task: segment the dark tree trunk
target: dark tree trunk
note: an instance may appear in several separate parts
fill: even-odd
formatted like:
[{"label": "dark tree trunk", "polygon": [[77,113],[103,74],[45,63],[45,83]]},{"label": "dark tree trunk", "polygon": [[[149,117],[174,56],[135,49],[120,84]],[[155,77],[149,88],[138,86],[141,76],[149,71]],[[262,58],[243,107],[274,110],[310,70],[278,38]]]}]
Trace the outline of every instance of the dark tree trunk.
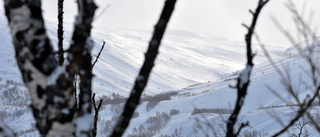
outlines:
[{"label": "dark tree trunk", "polygon": [[111,137],[121,137],[128,126],[134,112],[140,101],[140,98],[142,93],[144,89],[147,84],[150,73],[154,65],[154,62],[156,57],[158,53],[159,46],[164,33],[168,22],[173,11],[176,0],[167,0],[163,9],[159,20],[156,26],[154,31],[153,36],[149,44],[149,47],[146,54],[145,55],[145,60],[137,78],[136,78],[134,86],[128,99],[126,103],[123,111],[116,126],[111,135]]}]

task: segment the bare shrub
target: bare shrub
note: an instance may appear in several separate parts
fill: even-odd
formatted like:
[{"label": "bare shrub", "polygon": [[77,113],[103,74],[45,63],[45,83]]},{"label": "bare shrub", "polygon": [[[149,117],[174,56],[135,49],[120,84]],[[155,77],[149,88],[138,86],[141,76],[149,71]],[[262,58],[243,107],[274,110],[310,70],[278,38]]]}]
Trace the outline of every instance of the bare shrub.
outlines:
[{"label": "bare shrub", "polygon": [[111,106],[110,110],[116,114],[120,114],[122,112],[123,108],[123,104],[111,104]]},{"label": "bare shrub", "polygon": [[308,122],[305,122],[301,123],[303,122],[299,122],[293,126],[296,126],[294,128],[298,130],[298,133],[294,134],[292,134],[292,137],[308,137],[312,134],[304,133],[303,133],[305,129],[305,126],[307,126]]},{"label": "bare shrub", "polygon": [[171,114],[171,116],[179,114],[181,112],[177,109],[171,109],[169,113],[170,116]]},{"label": "bare shrub", "polygon": [[148,137],[153,136],[157,134],[159,134],[160,130],[161,129],[165,126],[170,119],[171,117],[171,115],[166,112],[156,112],[156,114],[157,115],[148,117],[146,121],[145,120],[145,124],[141,124],[138,128],[133,128],[133,132],[132,133],[127,136],[129,137]]},{"label": "bare shrub", "polygon": [[156,132],[160,131],[161,128],[165,126],[170,119],[171,117],[168,113],[164,112],[156,112],[156,116],[152,116],[148,117],[146,121],[149,125],[147,129],[153,131],[158,131]]},{"label": "bare shrub", "polygon": [[133,133],[128,135],[128,137],[150,137],[155,135],[156,134],[152,131],[147,130],[147,128],[143,125],[141,125],[137,128],[133,128]]},{"label": "bare shrub", "polygon": [[174,96],[178,95],[178,92],[174,91],[175,92],[171,92],[159,94],[153,96],[147,95],[146,95],[140,100],[143,101],[156,101],[160,102],[158,101],[170,100],[172,96]]},{"label": "bare shrub", "polygon": [[22,83],[16,82],[12,80],[6,80],[4,84],[0,84],[1,93],[0,95],[1,105],[8,105],[23,106],[27,106],[29,103],[30,105],[30,99],[29,94],[25,87]]},{"label": "bare shrub", "polygon": [[268,133],[261,131],[263,132],[255,130],[251,131],[246,130],[242,132],[244,133],[241,134],[242,137],[264,137],[268,136]]},{"label": "bare shrub", "polygon": [[182,137],[181,133],[182,135],[182,127],[178,128],[180,129],[176,128],[175,128],[174,132],[170,135],[166,135],[160,134],[160,137]]},{"label": "bare shrub", "polygon": [[[210,136],[219,137],[224,137],[227,135],[225,135],[227,131],[226,123],[228,122],[228,116],[229,118],[230,114],[219,114],[218,117],[214,117],[209,119],[203,114],[201,114],[200,117],[198,117],[194,118],[193,126],[192,130],[191,134],[192,133],[191,137],[194,136],[199,136],[212,137]],[[235,126],[235,130],[239,130],[239,128],[241,128],[243,122],[244,116],[242,115],[240,115],[236,122]],[[238,136],[242,136],[246,137],[243,134],[243,132],[240,132]]]},{"label": "bare shrub", "polygon": [[146,110],[149,111],[155,107],[160,101],[149,101],[146,105]]},{"label": "bare shrub", "polygon": [[200,114],[205,113],[209,113],[224,114],[230,114],[231,112],[231,110],[230,109],[216,108],[218,109],[213,108],[209,109],[210,108],[197,108],[195,107],[191,114],[192,115]]},{"label": "bare shrub", "polygon": [[115,124],[118,120],[119,116],[114,116],[109,120],[107,120],[103,122],[100,122],[104,124],[100,124],[101,129],[99,133],[101,133],[99,134],[105,136],[109,136],[109,135],[113,130],[113,129],[115,126]]}]

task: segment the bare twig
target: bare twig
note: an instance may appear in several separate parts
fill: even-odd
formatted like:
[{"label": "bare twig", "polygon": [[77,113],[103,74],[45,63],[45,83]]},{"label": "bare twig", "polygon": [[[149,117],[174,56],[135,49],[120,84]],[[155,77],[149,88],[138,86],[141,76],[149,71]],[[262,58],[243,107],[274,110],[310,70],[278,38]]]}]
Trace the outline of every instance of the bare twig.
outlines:
[{"label": "bare twig", "polygon": [[98,120],[99,112],[103,99],[102,98],[99,102],[98,107],[96,107],[95,96],[95,92],[92,97],[92,101],[95,112],[94,119],[94,123],[92,131],[92,137],[96,137],[97,133],[97,124]]},{"label": "bare twig", "polygon": [[[289,40],[296,48],[303,60],[304,59],[309,65],[311,70],[307,70],[303,68],[300,69],[305,73],[306,76],[310,77],[312,81],[315,88],[315,89],[311,98],[310,100],[307,96],[302,103],[300,100],[297,92],[295,92],[293,87],[292,86],[289,73],[283,74],[277,67],[273,61],[268,54],[266,50],[261,42],[257,36],[257,38],[261,45],[262,49],[270,62],[277,71],[281,78],[283,84],[286,88],[286,89],[295,100],[298,104],[300,108],[298,112],[294,118],[290,120],[290,122],[285,126],[280,131],[273,135],[274,136],[278,136],[282,134],[305,114],[307,115],[310,120],[310,121],[314,121],[310,114],[309,115],[308,110],[316,98],[319,97],[319,92],[320,86],[318,80],[319,69],[317,69],[317,63],[313,61],[313,47],[307,47],[307,49],[310,54],[307,54],[306,50],[304,50],[300,47],[301,43],[296,45],[295,41],[291,35],[287,31],[283,29],[279,22],[278,23],[274,17],[274,22],[281,32],[285,33],[284,34]],[[304,38],[305,40],[304,44],[307,46],[311,45],[309,41],[310,41],[310,36],[314,42],[315,38],[315,33],[310,29],[309,24],[306,23],[298,12],[297,9],[294,4],[291,0],[289,0],[289,4],[288,2],[287,7],[293,14],[294,16],[294,20],[297,29]],[[316,129],[320,132],[320,128],[317,124],[313,124]],[[305,84],[303,85],[308,85],[307,83],[303,82],[301,82]],[[302,11],[303,15],[304,11]]]},{"label": "bare twig", "polygon": [[93,64],[92,65],[92,69],[98,60],[101,54],[102,50],[103,50],[105,45],[105,41],[104,40],[101,48]]},{"label": "bare twig", "polygon": [[293,37],[288,31],[283,28],[283,27],[279,22],[274,16],[272,16],[270,17],[273,22],[280,31],[288,38],[292,45],[295,45],[297,43]]},{"label": "bare twig", "polygon": [[[317,87],[313,96],[310,100],[303,100],[305,101],[301,103],[299,98],[297,94],[295,93],[291,83],[290,84],[291,79],[289,74],[287,72],[286,75],[282,73],[278,67],[275,64],[266,50],[264,46],[261,42],[257,34],[255,34],[258,41],[265,55],[271,63],[275,69],[278,74],[280,75],[281,79],[282,82],[286,89],[294,98],[300,107],[300,109],[294,118],[280,131],[273,135],[274,137],[277,136],[281,135],[283,133],[297,121],[306,113],[308,108],[312,105],[312,102],[314,102],[315,98],[319,96],[318,94],[319,92],[320,87],[318,84],[317,86],[317,81],[315,75],[316,75],[315,72],[317,71],[314,66],[314,64],[310,58],[312,57],[310,57],[305,55],[301,57],[308,58],[305,60],[307,60],[311,68],[311,73],[312,73],[311,77],[313,81],[313,84]],[[271,91],[279,97],[279,96],[275,91],[271,90]],[[298,50],[302,52],[299,53],[303,55],[302,50]],[[319,127],[314,127],[318,130]],[[304,71],[307,73],[308,75],[308,71]],[[280,120],[279,118],[278,122]]]},{"label": "bare twig", "polygon": [[301,137],[303,130],[304,126],[308,124],[307,122],[301,123],[302,122],[297,122],[299,123],[294,126],[299,130],[299,131],[298,135],[293,134],[294,137]]},{"label": "bare twig", "polygon": [[109,4],[105,7],[104,7],[102,11],[98,14],[97,15],[93,20],[93,22],[100,18],[105,12],[107,10],[110,8],[110,4]]},{"label": "bare twig", "polygon": [[236,134],[237,137],[240,133],[242,129],[243,128],[247,126],[249,126],[249,122],[245,122],[247,123],[241,123],[241,124]]},{"label": "bare twig", "polygon": [[320,91],[320,86],[318,86],[316,90],[316,92],[311,99],[307,101],[308,100],[303,101],[305,102],[301,104],[300,107],[301,107],[300,109],[294,118],[290,120],[290,122],[281,130],[273,135],[273,137],[275,137],[281,135],[283,133],[297,121],[306,113],[308,108],[312,105],[312,103],[318,95],[319,89]]},{"label": "bare twig", "polygon": [[314,119],[309,112],[306,112],[306,114],[309,119],[313,124],[313,126],[320,134],[320,128],[318,124],[317,125],[317,121],[314,120]]}]

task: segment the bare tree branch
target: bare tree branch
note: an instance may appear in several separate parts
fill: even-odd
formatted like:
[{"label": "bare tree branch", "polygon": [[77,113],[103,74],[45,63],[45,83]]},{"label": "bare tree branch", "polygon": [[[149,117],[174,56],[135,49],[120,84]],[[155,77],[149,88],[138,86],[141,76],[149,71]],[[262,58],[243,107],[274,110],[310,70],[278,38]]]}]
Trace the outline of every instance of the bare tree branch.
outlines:
[{"label": "bare tree branch", "polygon": [[247,46],[247,63],[246,67],[240,74],[238,80],[237,87],[237,91],[238,95],[234,111],[233,112],[230,116],[227,123],[227,131],[226,136],[230,137],[234,137],[237,136],[237,133],[234,133],[234,126],[237,120],[237,118],[243,105],[244,100],[247,93],[247,88],[250,82],[250,74],[254,64],[252,60],[254,56],[254,54],[252,54],[251,47],[251,41],[255,26],[256,26],[257,20],[261,10],[269,0],[259,0],[259,2],[255,12],[249,11],[253,14],[253,18],[251,26],[249,27],[247,35],[245,37],[246,42]]},{"label": "bare tree branch", "polygon": [[92,131],[92,137],[96,137],[97,133],[97,126],[98,120],[99,112],[103,99],[100,100],[98,106],[99,107],[96,107],[95,94],[95,92],[92,97],[92,101],[94,108],[95,112],[94,119],[94,123]]},{"label": "bare tree branch", "polygon": [[[273,135],[273,137],[274,137],[278,136],[282,134],[287,130],[297,121],[298,121],[306,112],[308,117],[312,122],[313,120],[309,114],[308,113],[308,109],[312,104],[316,98],[317,97],[319,96],[320,86],[320,85],[317,84],[316,72],[317,71],[315,65],[312,61],[311,57],[309,56],[304,55],[304,54],[300,48],[299,53],[300,55],[307,60],[310,66],[311,70],[310,78],[311,77],[313,81],[313,84],[317,87],[312,98],[308,100],[303,100],[305,101],[301,103],[299,98],[292,86],[291,81],[290,75],[287,72],[286,75],[282,73],[278,67],[276,66],[274,62],[271,58],[265,47],[261,42],[258,35],[256,34],[255,33],[257,40],[258,41],[265,55],[271,63],[273,67],[280,76],[281,78],[281,80],[286,89],[293,97],[300,107],[300,109],[294,118],[290,120],[291,121],[278,132]],[[272,92],[280,98],[280,96],[273,90],[271,90]],[[319,131],[319,129],[320,129],[318,125],[313,126]],[[304,72],[307,74],[310,72],[305,70]],[[280,120],[279,118],[278,122]]]},{"label": "bare tree branch", "polygon": [[[320,86],[318,80],[319,69],[317,67],[317,62],[313,60],[314,51],[313,47],[307,47],[309,54],[306,54],[307,52],[301,48],[301,44],[296,44],[296,43],[292,36],[288,31],[284,30],[280,23],[274,18],[273,19],[274,22],[279,29],[289,40],[296,48],[300,56],[309,64],[310,70],[306,70],[305,68],[301,67],[301,69],[307,77],[311,78],[314,89],[311,99],[307,96],[302,103],[300,100],[297,91],[294,91],[288,71],[287,70],[285,74],[281,72],[269,55],[264,46],[261,42],[257,34],[256,37],[264,53],[273,66],[281,77],[281,80],[287,91],[295,100],[298,104],[300,108],[297,113],[295,117],[285,126],[278,132],[272,136],[278,136],[282,134],[297,122],[300,118],[306,114],[314,126],[317,131],[320,132],[320,128],[313,119],[308,111],[314,101],[318,97],[319,99]],[[309,26],[303,19],[301,15],[298,12],[296,7],[293,2],[289,0],[287,7],[294,16],[293,20],[294,20],[297,29],[300,35],[304,37],[306,46],[311,46],[310,39],[315,42],[315,34]],[[302,81],[300,83],[308,84]],[[308,87],[312,87],[310,84]],[[302,15],[304,12],[302,10]]]},{"label": "bare tree branch", "polygon": [[58,42],[58,53],[59,63],[61,67],[63,63],[64,62],[64,58],[63,43],[63,12],[64,14],[63,9],[63,4],[64,0],[58,0],[58,28],[57,32]]},{"label": "bare tree branch", "polygon": [[93,20],[93,22],[100,18],[105,12],[107,10],[110,8],[110,4],[109,4],[105,7],[104,7],[102,11],[98,14],[97,15]]},{"label": "bare tree branch", "polygon": [[92,76],[91,51],[93,47],[93,42],[91,38],[91,30],[92,26],[91,24],[93,20],[95,11],[98,8],[92,0],[77,0],[79,13],[76,18],[75,26],[72,38],[73,42],[70,47],[69,51],[71,55],[68,56],[69,62],[72,68],[70,71],[79,76],[80,80],[79,86],[80,91],[79,98],[79,109],[76,110],[77,118],[75,121],[76,132],[76,136],[91,136],[92,125],[91,104],[91,96],[92,92],[91,88],[92,84]]},{"label": "bare tree branch", "polygon": [[302,122],[297,122],[299,123],[294,126],[299,130],[299,131],[298,135],[293,134],[294,137],[301,137],[302,135],[303,130],[304,126],[308,124],[307,122],[301,123]]},{"label": "bare tree branch", "polygon": [[92,65],[92,69],[98,60],[101,54],[102,50],[103,50],[105,45],[105,41],[103,41],[103,44],[94,62]]},{"label": "bare tree branch", "polygon": [[237,137],[240,133],[242,129],[243,128],[247,126],[249,126],[249,122],[245,122],[247,123],[241,123],[241,124],[236,134]]},{"label": "bare tree branch", "polygon": [[176,0],[167,0],[163,9],[159,20],[156,26],[154,31],[153,36],[149,44],[149,47],[146,54],[145,55],[145,60],[137,78],[136,79],[134,86],[128,99],[125,105],[124,110],[121,115],[118,122],[115,127],[111,135],[111,137],[121,137],[128,126],[134,112],[140,101],[140,99],[142,92],[146,86],[148,81],[149,76],[153,66],[154,66],[154,62],[157,55],[160,44],[168,22],[173,11]]},{"label": "bare tree branch", "polygon": [[318,86],[316,90],[317,91],[312,97],[310,100],[305,100],[305,102],[300,105],[301,108],[293,119],[291,119],[289,123],[283,128],[278,132],[273,135],[272,137],[275,137],[281,135],[283,133],[296,122],[306,113],[308,108],[312,105],[312,103],[318,95],[319,89],[320,91],[320,86]]}]

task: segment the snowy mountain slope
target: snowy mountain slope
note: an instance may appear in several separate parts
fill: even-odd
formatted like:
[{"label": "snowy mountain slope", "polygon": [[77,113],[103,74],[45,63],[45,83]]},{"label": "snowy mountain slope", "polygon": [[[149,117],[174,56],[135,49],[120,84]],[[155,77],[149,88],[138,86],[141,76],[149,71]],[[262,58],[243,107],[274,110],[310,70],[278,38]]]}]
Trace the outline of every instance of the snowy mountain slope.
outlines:
[{"label": "snowy mountain slope", "polygon": [[[156,63],[147,87],[145,93],[151,94],[181,88],[193,84],[217,80],[225,76],[230,73],[243,68],[245,60],[243,52],[244,52],[244,45],[238,42],[227,41],[226,39],[220,39],[198,35],[189,32],[169,30],[164,39],[160,48],[160,52],[157,58]],[[101,56],[101,60],[97,65],[97,69],[94,69],[95,74],[97,74],[97,80],[101,80],[100,84],[108,83],[107,87],[113,87],[108,91],[115,92],[119,92],[125,94],[129,91],[131,87],[138,70],[143,62],[143,54],[147,48],[148,43],[151,33],[146,31],[132,32],[114,31],[106,30],[105,33],[93,32],[98,35],[97,37],[93,36],[94,40],[98,43],[96,47],[98,48],[103,38],[106,42],[106,46]],[[258,56],[257,61],[259,63],[265,61],[262,56]],[[95,91],[102,91],[98,89]]]},{"label": "snowy mountain slope", "polygon": [[[195,132],[194,128],[197,124],[197,120],[204,125],[209,121],[215,128],[214,132],[223,134],[223,128],[219,127],[219,124],[223,123],[222,120],[226,120],[228,114],[220,114],[216,111],[193,115],[192,114],[195,108],[218,109],[226,109],[233,108],[236,97],[236,90],[229,87],[230,84],[234,84],[231,79],[235,77],[231,75],[231,77],[217,81],[187,88],[177,91],[179,94],[170,100],[160,102],[150,111],[146,111],[147,103],[143,103],[138,109],[137,111],[140,115],[132,121],[129,129],[126,133],[126,135],[131,135],[135,132],[135,128],[141,127],[142,124],[145,128],[148,128],[149,123],[147,122],[150,116],[154,116],[158,112],[164,112],[168,113],[173,109],[177,109],[180,113],[177,115],[173,115],[163,128],[154,132],[154,136],[168,135],[172,135],[178,130],[181,136],[204,136],[203,132],[213,137],[212,129],[205,129],[201,130],[197,127]],[[278,131],[282,126],[272,116],[274,115],[279,117],[286,125],[290,119],[294,117],[298,107],[291,108],[289,103],[296,104],[292,97],[286,92],[285,88],[280,81],[280,77],[269,64],[261,64],[254,67],[253,74],[244,106],[241,112],[242,122],[249,121],[251,126],[246,130],[251,131],[255,130],[263,134],[269,136]],[[275,63],[279,66],[283,63],[286,67],[284,68],[280,67],[281,71],[288,72],[288,68],[290,68],[290,73],[293,85],[297,88],[300,85],[298,90],[299,96],[302,100],[307,94],[311,95],[313,86],[307,87],[312,84],[310,77],[304,74],[304,72],[301,68],[308,70],[306,61],[296,54],[296,50],[291,51],[292,57],[288,57],[288,52],[284,53],[281,57],[275,59]],[[308,125],[307,124],[307,129],[311,136],[317,136],[320,134]],[[286,100],[282,100],[272,93],[266,86],[268,85]],[[314,116],[319,116],[319,107],[313,107],[311,111]],[[294,127],[289,130],[292,133],[296,133],[297,131]],[[319,59],[316,55],[313,59]],[[319,53],[319,48],[317,47],[317,53]],[[306,85],[302,84],[302,82],[308,83]],[[284,134],[283,136],[288,136],[288,134]],[[147,133],[147,130],[142,131]]]},{"label": "snowy mountain slope", "polygon": [[[245,59],[244,54],[245,50],[243,42],[237,42],[226,39],[210,37],[189,32],[177,30],[168,30],[163,39],[158,56],[147,87],[144,93],[151,94],[182,88],[192,84],[203,83],[209,81],[214,81],[227,76],[227,75],[244,67]],[[94,79],[94,91],[100,94],[104,94],[119,93],[126,96],[131,89],[133,82],[144,59],[144,53],[147,49],[149,40],[152,35],[152,31],[139,31],[135,30],[127,31],[104,29],[103,27],[93,28],[92,38],[95,42],[95,46],[92,52],[93,55],[97,55],[104,39],[106,44],[99,60],[94,69],[95,78]],[[10,60],[13,64],[9,68],[14,67],[11,72],[17,74],[16,78],[20,77],[18,73],[17,69],[14,65],[14,51],[13,52],[9,31],[3,11],[2,9],[0,13],[1,31],[2,48],[1,53],[5,56],[2,60],[1,64],[6,64],[6,60]],[[47,33],[52,41],[53,45],[57,45],[56,29],[57,23],[46,21]],[[64,41],[65,49],[67,49],[70,42],[71,33],[73,29],[72,23],[65,23]],[[269,47],[273,51],[271,55],[275,56],[283,51],[283,47]],[[259,56],[259,47],[256,46],[255,50],[258,54],[255,62],[260,63],[265,61],[264,56]],[[3,70],[10,70],[6,67],[2,67]]]},{"label": "snowy mountain slope", "polygon": [[[184,31],[176,30],[168,30],[163,39],[158,56],[147,87],[144,93],[151,94],[178,89],[193,84],[202,83],[217,80],[226,76],[235,71],[242,69],[245,62],[244,49],[244,44],[220,38],[215,38]],[[104,29],[102,27],[93,29],[92,37],[95,42],[95,46],[93,51],[93,55],[97,55],[104,39],[106,44],[98,62],[93,70],[96,76],[94,80],[94,91],[102,94],[119,93],[126,96],[131,89],[134,80],[141,66],[144,59],[144,53],[147,48],[149,40],[152,34],[151,31],[127,31]],[[56,24],[48,21],[47,25],[48,29],[48,33],[55,44],[57,40],[55,36],[56,30]],[[70,23],[65,23],[66,29],[65,37],[67,46],[72,28]],[[275,56],[283,51],[283,47],[269,47],[272,52],[272,56]],[[264,57],[260,55],[259,49],[256,45],[255,51],[259,53],[255,61],[257,64],[266,61]]]},{"label": "snowy mountain slope", "polygon": [[[178,136],[204,136],[204,133],[212,135],[212,129],[201,129],[199,125],[203,125],[207,123],[212,124],[218,135],[223,135],[224,129],[220,127],[228,116],[228,109],[234,105],[236,94],[236,90],[229,87],[229,85],[234,85],[237,72],[243,68],[245,63],[244,44],[226,39],[215,38],[178,30],[168,30],[162,43],[155,67],[146,91],[147,94],[177,92],[177,95],[172,95],[170,100],[154,101],[143,101],[137,110],[136,114],[124,136],[139,136],[139,133],[147,133],[151,136],[171,135]],[[100,49],[103,39],[107,42],[100,59],[94,69],[95,76],[93,90],[101,96],[116,93],[127,96],[143,60],[143,54],[146,50],[151,33],[150,31],[129,31],[111,30],[100,28],[94,28],[92,37],[96,43],[92,54],[96,55]],[[266,61],[260,53],[259,48],[255,48],[258,54],[254,60],[256,64],[254,68],[249,90],[241,116],[243,121],[249,121],[251,126],[246,130],[251,131],[256,130],[265,134],[271,135],[281,127],[267,112],[276,114],[286,123],[293,115],[297,108],[293,109],[286,107],[287,101],[294,102],[292,97],[288,96],[279,80],[279,77],[269,63],[262,63]],[[14,98],[21,99],[26,91],[22,84],[20,74],[15,63],[14,54],[9,32],[4,15],[0,11],[0,38],[1,42],[0,75],[0,94],[1,118],[21,136],[36,136],[37,132],[29,125],[35,125],[31,113],[26,108],[25,104],[14,104],[4,100],[6,91],[14,91],[20,95]],[[295,86],[299,88],[299,93],[301,97],[305,96],[310,93],[311,87],[303,85],[299,86],[299,79],[310,85],[310,79],[302,73],[301,67],[308,69],[305,60],[300,59],[295,48],[291,48],[286,51],[279,47],[267,47],[271,52],[279,67],[282,63],[289,68]],[[116,118],[121,111],[121,104],[104,105],[100,113],[98,132],[101,137],[105,136],[111,130]],[[56,32],[56,24],[48,21],[47,26],[49,35],[53,43],[57,43]],[[66,23],[65,45],[68,45],[72,28],[70,23]],[[277,91],[286,100],[284,101],[278,98],[267,89],[266,84]],[[207,113],[192,114],[195,108],[206,109]],[[312,136],[320,135],[311,128],[307,128]],[[281,56],[275,57],[281,51],[285,51]],[[316,114],[318,107],[314,107],[312,111]],[[288,70],[281,67],[282,72]],[[291,128],[292,133],[296,131]]]}]

